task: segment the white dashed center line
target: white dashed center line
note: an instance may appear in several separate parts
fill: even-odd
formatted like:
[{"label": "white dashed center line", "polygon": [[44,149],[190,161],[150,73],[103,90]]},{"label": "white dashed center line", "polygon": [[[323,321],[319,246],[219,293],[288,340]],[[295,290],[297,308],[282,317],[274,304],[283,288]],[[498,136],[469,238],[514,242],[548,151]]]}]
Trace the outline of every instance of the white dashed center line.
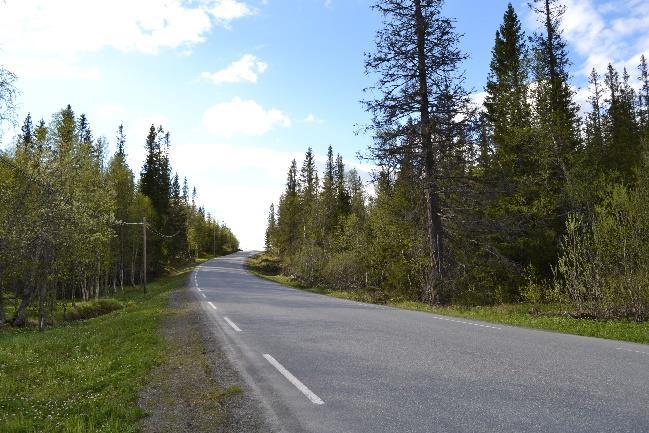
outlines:
[{"label": "white dashed center line", "polygon": [[293,375],[282,365],[269,354],[264,354],[263,357],[272,365],[301,392],[314,404],[319,405],[323,405],[324,401],[322,400],[307,387],[299,380]]},{"label": "white dashed center line", "polygon": [[[208,304],[213,308],[211,309],[217,310],[217,308],[212,302],[208,302]],[[204,294],[203,296],[205,296]]]},{"label": "white dashed center line", "polygon": [[224,317],[224,320],[237,332],[241,332],[241,329],[233,322],[227,317]]}]

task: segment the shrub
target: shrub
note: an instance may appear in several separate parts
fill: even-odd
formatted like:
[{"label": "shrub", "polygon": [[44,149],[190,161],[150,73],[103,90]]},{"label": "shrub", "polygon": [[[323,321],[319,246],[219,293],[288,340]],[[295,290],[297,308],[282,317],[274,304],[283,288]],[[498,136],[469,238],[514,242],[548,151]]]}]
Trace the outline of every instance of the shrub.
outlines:
[{"label": "shrub", "polygon": [[571,303],[579,315],[586,315],[599,318],[626,318],[636,320],[643,320],[649,318],[649,205],[649,189],[645,182],[640,182],[634,190],[618,184],[608,189],[601,204],[597,206],[592,224],[587,224],[581,216],[571,214],[566,223],[566,232],[560,246],[560,255],[555,272],[555,286],[563,301]]},{"label": "shrub", "polygon": [[123,308],[123,304],[115,299],[103,299],[96,301],[91,301],[78,303],[66,311],[64,315],[64,320],[69,321],[84,320],[104,315]]}]

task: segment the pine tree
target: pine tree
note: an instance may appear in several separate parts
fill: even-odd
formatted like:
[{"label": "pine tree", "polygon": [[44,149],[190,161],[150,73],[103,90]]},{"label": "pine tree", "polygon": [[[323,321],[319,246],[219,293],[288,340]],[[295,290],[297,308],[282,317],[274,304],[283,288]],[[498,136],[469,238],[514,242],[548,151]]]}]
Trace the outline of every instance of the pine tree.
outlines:
[{"label": "pine tree", "polygon": [[[383,28],[377,33],[376,52],[367,56],[366,71],[379,77],[373,90],[380,94],[378,98],[363,102],[373,118],[370,128],[375,134],[375,146],[370,150],[376,159],[383,162],[399,160],[408,146],[417,146],[423,168],[424,184],[423,192],[427,205],[427,233],[430,258],[430,273],[423,297],[429,301],[446,302],[449,296],[442,290],[447,266],[451,263],[446,254],[446,238],[442,214],[443,207],[440,180],[450,176],[448,170],[455,155],[456,139],[465,119],[467,94],[462,85],[463,79],[459,67],[465,56],[458,48],[459,38],[452,20],[442,16],[444,2],[440,0],[385,0],[372,5],[384,16]],[[418,140],[402,140],[413,132],[418,136]]]}]

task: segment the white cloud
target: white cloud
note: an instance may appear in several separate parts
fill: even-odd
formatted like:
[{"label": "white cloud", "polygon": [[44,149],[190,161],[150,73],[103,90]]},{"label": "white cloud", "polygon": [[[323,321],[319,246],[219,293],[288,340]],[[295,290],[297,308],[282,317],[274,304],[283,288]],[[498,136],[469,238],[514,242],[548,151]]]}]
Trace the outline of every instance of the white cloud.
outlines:
[{"label": "white cloud", "polygon": [[235,19],[255,14],[255,10],[242,1],[236,0],[222,0],[215,2],[209,10],[214,17],[221,21],[229,22]]},{"label": "white cloud", "polygon": [[299,160],[302,156],[302,152],[288,152],[267,147],[249,146],[237,146],[225,143],[186,143],[172,146],[171,151],[172,166],[182,175],[189,173],[189,181],[197,186],[200,203],[219,220],[224,221],[240,239],[242,249],[258,249],[263,247],[266,220],[270,204],[277,202],[284,188],[285,177],[291,161],[294,157]]},{"label": "white cloud", "polygon": [[479,107],[482,108],[483,105],[485,100],[488,95],[489,94],[485,91],[479,91],[481,92],[476,92],[469,95],[470,98],[473,103],[474,104]]},{"label": "white cloud", "polygon": [[110,47],[123,52],[137,52],[154,54],[163,49],[179,49],[184,53],[193,45],[203,42],[215,23],[226,24],[235,19],[253,14],[254,10],[239,0],[200,0],[189,2],[182,0],[113,0],[109,2],[98,0],[5,0],[0,15],[0,62],[23,76],[47,76],[77,78],[97,78],[97,73],[91,68],[82,68],[78,65],[80,55]]},{"label": "white cloud", "polygon": [[[189,180],[192,185],[197,185],[199,201],[213,215],[219,220],[225,221],[239,238],[243,249],[259,249],[263,247],[268,210],[271,203],[277,203],[284,190],[287,172],[292,159],[296,159],[300,167],[304,156],[304,151],[293,152],[264,146],[236,145],[220,142],[215,143],[197,143],[175,144],[171,148],[171,164],[182,175],[189,173]],[[356,168],[364,179],[368,178],[367,173],[374,169],[374,165],[344,161],[347,169]],[[318,170],[323,171],[326,158],[325,153],[316,153],[315,157],[318,164]]]},{"label": "white cloud", "polygon": [[243,100],[236,97],[230,101],[217,104],[207,109],[203,115],[203,124],[210,132],[227,137],[231,137],[235,135],[247,135],[251,136],[262,135],[270,131],[276,127],[282,127],[286,128],[291,126],[291,119],[281,111],[274,108],[266,110],[256,102],[252,100]]},{"label": "white cloud", "polygon": [[213,73],[205,72],[201,74],[202,77],[211,81],[217,85],[224,83],[238,83],[244,81],[255,83],[257,82],[258,76],[266,71],[268,66],[267,64],[259,60],[253,54],[246,54],[240,59],[234,62],[224,69]]},{"label": "white cloud", "polygon": [[312,113],[309,113],[303,120],[302,122],[304,123],[311,124],[323,124],[324,122],[324,120],[319,118]]},{"label": "white cloud", "polygon": [[594,67],[602,74],[609,62],[614,64],[617,68],[627,67],[632,76],[639,62],[640,54],[644,53],[649,55],[649,39],[646,35],[649,30],[649,3],[644,0],[612,0],[599,6],[595,0],[566,0],[567,11],[564,17],[563,26],[566,38],[584,60],[579,67],[579,73],[585,78]]}]

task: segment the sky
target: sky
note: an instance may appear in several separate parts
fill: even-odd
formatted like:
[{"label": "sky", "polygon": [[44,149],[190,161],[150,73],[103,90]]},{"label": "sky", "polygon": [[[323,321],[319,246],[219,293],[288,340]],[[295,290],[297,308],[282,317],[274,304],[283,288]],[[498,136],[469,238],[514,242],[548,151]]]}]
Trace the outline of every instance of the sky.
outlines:
[{"label": "sky", "polygon": [[[86,113],[96,137],[105,136],[113,153],[116,127],[122,122],[126,129],[128,161],[137,176],[144,158],[144,140],[152,122],[171,132],[171,165],[198,190],[199,201],[217,220],[225,222],[239,238],[243,249],[262,248],[269,205],[280,197],[291,158],[301,159],[307,147],[312,147],[321,163],[329,145],[344,157],[347,165],[367,174],[372,165],[355,157],[371,143],[371,137],[357,131],[370,120],[359,101],[364,97],[362,89],[373,84],[363,69],[364,53],[373,50],[374,36],[382,20],[371,8],[369,0],[59,0],[0,0],[0,65],[18,74],[18,123],[30,112],[33,118],[49,120],[53,113],[70,103],[77,114]],[[578,100],[586,100],[585,78],[594,66],[602,73],[609,61],[628,69],[634,78],[641,53],[649,53],[649,3],[645,0],[565,0],[567,11],[563,27],[573,62],[572,69]],[[448,0],[445,15],[455,18],[463,49],[470,57],[464,64],[466,85],[479,101],[487,75],[494,37],[507,5],[507,0]],[[538,27],[524,0],[512,0],[528,33]],[[2,149],[11,144],[11,134],[3,134]]]}]

